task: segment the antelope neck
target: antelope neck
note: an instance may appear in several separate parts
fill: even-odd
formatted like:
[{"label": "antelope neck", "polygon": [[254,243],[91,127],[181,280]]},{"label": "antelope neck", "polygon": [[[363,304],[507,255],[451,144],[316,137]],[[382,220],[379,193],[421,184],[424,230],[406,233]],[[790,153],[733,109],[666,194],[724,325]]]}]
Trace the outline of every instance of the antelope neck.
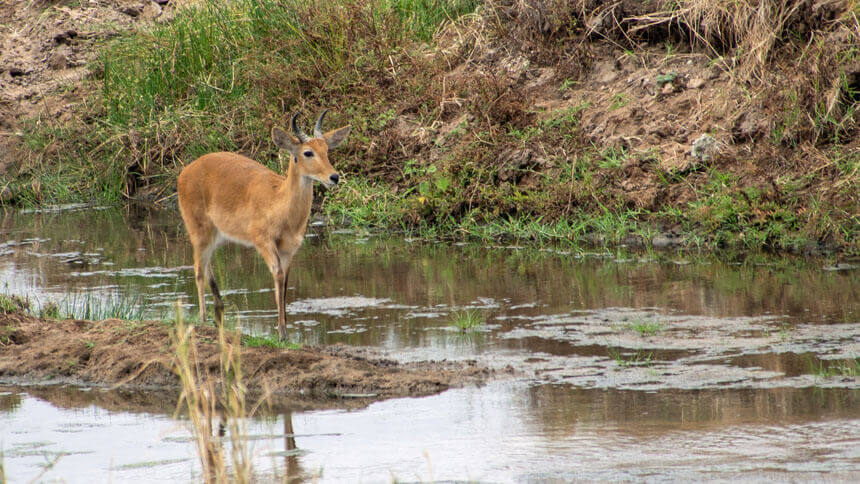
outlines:
[{"label": "antelope neck", "polygon": [[291,156],[285,180],[279,190],[279,195],[283,200],[287,208],[289,224],[296,228],[303,229],[309,217],[313,199],[313,182],[299,173],[293,156]]}]

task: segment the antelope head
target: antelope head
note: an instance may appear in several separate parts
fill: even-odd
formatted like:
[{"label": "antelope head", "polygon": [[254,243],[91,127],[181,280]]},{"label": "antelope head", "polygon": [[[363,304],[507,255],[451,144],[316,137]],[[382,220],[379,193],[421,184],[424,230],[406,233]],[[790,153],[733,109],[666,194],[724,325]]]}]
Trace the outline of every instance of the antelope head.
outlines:
[{"label": "antelope head", "polygon": [[326,132],[321,131],[323,120],[328,110],[324,110],[320,115],[315,124],[313,137],[308,136],[297,125],[298,113],[294,114],[291,120],[291,134],[277,127],[272,128],[272,139],[278,147],[289,152],[298,174],[306,178],[318,181],[327,187],[331,187],[339,182],[339,175],[332,166],[328,157],[328,151],[342,144],[346,139],[350,130],[350,125]]}]

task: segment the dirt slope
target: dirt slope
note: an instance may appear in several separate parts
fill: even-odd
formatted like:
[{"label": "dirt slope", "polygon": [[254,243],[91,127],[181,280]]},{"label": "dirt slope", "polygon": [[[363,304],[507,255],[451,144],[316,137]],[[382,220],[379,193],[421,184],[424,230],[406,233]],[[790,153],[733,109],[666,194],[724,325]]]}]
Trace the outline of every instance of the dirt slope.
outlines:
[{"label": "dirt slope", "polygon": [[35,115],[61,116],[70,112],[65,103],[76,101],[75,91],[88,73],[88,64],[99,56],[98,47],[103,40],[111,38],[141,22],[166,21],[170,19],[173,11],[172,4],[165,2],[163,6],[152,0],[93,0],[79,1],[57,0],[35,0],[31,1],[4,1],[0,6],[0,64],[0,132],[14,131],[23,119]]}]

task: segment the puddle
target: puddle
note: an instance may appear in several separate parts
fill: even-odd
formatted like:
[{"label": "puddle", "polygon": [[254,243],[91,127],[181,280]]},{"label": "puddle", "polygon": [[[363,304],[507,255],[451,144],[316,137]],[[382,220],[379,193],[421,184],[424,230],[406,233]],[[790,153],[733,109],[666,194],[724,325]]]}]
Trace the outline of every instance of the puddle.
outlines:
[{"label": "puddle", "polygon": [[[349,411],[288,408],[253,420],[249,429],[260,476],[300,475],[325,481],[464,480],[503,482],[564,482],[572,480],[821,480],[849,481],[860,472],[860,384],[857,377],[860,352],[860,270],[831,261],[757,257],[726,263],[693,255],[581,253],[565,248],[444,244],[313,226],[289,276],[287,329],[293,342],[374,346],[396,360],[475,360],[481,365],[510,370],[511,378],[418,399],[389,400]],[[153,319],[173,314],[178,300],[187,315],[197,313],[190,250],[176,212],[139,213],[75,207],[66,210],[0,214],[0,292],[28,295],[37,309],[54,301],[62,311],[98,314],[134,309]],[[185,425],[173,419],[175,396],[35,388],[0,388],[0,436],[6,475],[14,482],[28,482],[50,467],[41,480],[188,481],[200,468]],[[230,317],[252,334],[273,334],[276,322],[270,274],[254,250],[227,245],[216,253],[214,264]],[[457,315],[472,312],[486,323],[474,331],[461,331],[450,324]]]}]

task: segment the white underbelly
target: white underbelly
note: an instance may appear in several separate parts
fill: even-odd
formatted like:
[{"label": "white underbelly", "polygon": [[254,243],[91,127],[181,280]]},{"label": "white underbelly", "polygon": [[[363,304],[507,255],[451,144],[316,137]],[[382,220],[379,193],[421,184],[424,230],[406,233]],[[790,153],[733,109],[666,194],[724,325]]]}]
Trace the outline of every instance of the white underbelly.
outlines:
[{"label": "white underbelly", "polygon": [[234,243],[248,247],[254,247],[254,244],[249,241],[236,237],[234,237],[227,233],[220,231],[217,232],[216,245],[221,246],[226,242],[230,242]]}]

